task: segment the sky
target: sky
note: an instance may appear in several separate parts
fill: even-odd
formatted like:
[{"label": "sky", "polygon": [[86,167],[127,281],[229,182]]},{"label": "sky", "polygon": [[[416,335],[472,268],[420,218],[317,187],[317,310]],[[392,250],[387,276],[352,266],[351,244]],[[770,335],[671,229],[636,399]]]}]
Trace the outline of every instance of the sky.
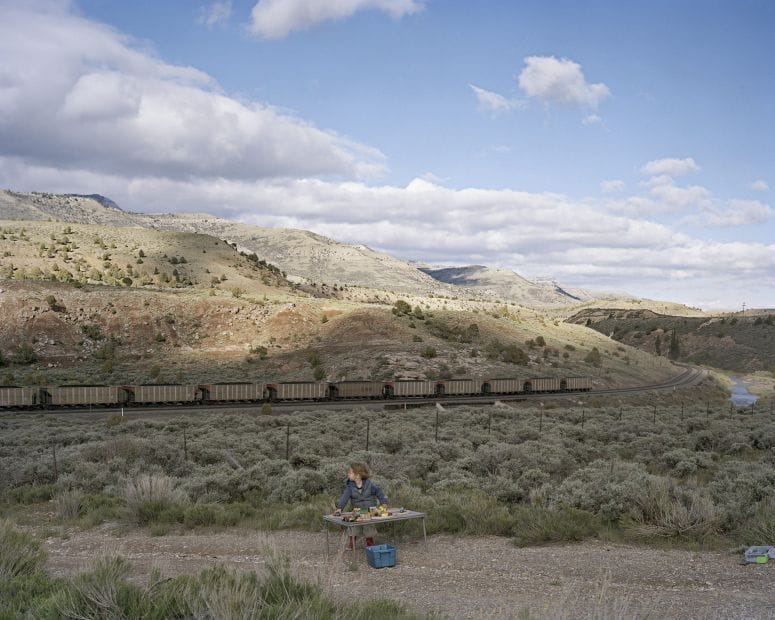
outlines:
[{"label": "sky", "polygon": [[203,212],[262,226],[300,228],[404,258],[441,266],[480,264],[511,269],[527,278],[554,278],[564,286],[617,291],[707,309],[775,308],[775,68],[775,2],[768,0],[209,0],[0,0],[0,187],[14,190],[104,194],[131,212]]}]

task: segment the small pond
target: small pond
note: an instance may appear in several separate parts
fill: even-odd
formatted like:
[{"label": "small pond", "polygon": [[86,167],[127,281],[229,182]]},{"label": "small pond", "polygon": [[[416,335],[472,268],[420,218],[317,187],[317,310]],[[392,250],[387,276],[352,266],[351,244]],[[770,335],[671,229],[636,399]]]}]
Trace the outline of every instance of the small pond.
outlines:
[{"label": "small pond", "polygon": [[733,405],[738,408],[747,407],[756,402],[759,397],[748,392],[746,383],[735,377],[731,377],[733,384],[730,390],[731,394],[730,399]]}]

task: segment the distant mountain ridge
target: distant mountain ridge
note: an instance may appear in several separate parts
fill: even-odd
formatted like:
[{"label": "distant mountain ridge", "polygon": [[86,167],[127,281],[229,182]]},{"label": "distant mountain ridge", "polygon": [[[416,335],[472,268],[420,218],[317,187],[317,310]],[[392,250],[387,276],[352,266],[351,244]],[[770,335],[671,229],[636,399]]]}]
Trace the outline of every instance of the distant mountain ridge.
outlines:
[{"label": "distant mountain ridge", "polygon": [[294,229],[267,228],[245,224],[202,213],[143,214],[124,211],[112,200],[100,194],[57,194],[42,192],[24,193],[0,189],[0,219],[33,220],[53,219],[72,223],[109,225],[120,227],[138,227],[173,232],[187,232],[211,235],[237,245],[239,249],[252,253],[285,271],[290,279],[299,282],[337,284],[423,295],[431,294],[510,301],[529,306],[564,306],[611,295],[580,289],[565,289],[553,282],[532,282],[509,270],[478,265],[447,268],[418,267],[414,264],[374,250],[362,244],[344,244],[309,231]]},{"label": "distant mountain ridge", "polygon": [[557,287],[547,286],[529,281],[513,271],[500,268],[492,268],[481,265],[472,265],[461,267],[449,267],[436,269],[430,268],[420,268],[420,270],[438,280],[474,291],[484,296],[510,300],[529,305],[540,303],[546,305],[566,304],[575,303],[579,300],[569,295]]}]

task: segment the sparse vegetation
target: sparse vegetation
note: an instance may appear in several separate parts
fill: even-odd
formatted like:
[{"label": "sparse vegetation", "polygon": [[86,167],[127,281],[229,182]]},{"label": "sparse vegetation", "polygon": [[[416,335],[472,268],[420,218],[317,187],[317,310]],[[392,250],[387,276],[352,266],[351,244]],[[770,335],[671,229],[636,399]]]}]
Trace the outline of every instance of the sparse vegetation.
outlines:
[{"label": "sparse vegetation", "polygon": [[[8,502],[34,502],[54,496],[50,441],[59,440],[57,492],[63,518],[89,519],[95,505],[89,494],[114,497],[122,504],[125,521],[149,527],[186,528],[240,523],[266,527],[281,526],[273,516],[279,504],[296,506],[292,514],[284,509],[282,527],[316,527],[315,514],[338,492],[347,458],[359,458],[373,464],[378,480],[389,489],[393,501],[429,512],[428,531],[513,536],[522,544],[579,539],[612,530],[629,540],[661,538],[679,543],[712,544],[719,539],[741,543],[772,527],[767,501],[775,492],[775,478],[768,460],[775,441],[775,425],[767,412],[742,414],[716,408],[709,418],[704,401],[688,408],[665,404],[655,416],[652,406],[609,407],[590,401],[582,409],[572,403],[549,407],[541,414],[536,406],[519,406],[513,411],[461,408],[441,414],[436,442],[433,416],[424,410],[396,413],[371,423],[371,452],[365,453],[359,435],[364,420],[357,412],[324,412],[293,416],[273,416],[268,402],[254,418],[226,413],[213,418],[141,419],[100,426],[66,417],[44,418],[0,416],[6,430],[5,476],[0,487]],[[88,439],[66,445],[69,437],[84,437],[85,424],[89,428]],[[291,453],[285,461],[286,432]],[[187,433],[187,448],[183,449],[183,427]]]},{"label": "sparse vegetation", "polygon": [[6,521],[1,521],[0,529],[0,617],[102,618],[220,618],[337,617],[358,620],[414,617],[394,602],[379,599],[353,603],[340,603],[326,597],[319,586],[304,582],[291,575],[288,561],[280,556],[270,558],[265,576],[260,577],[254,572],[238,573],[218,565],[191,576],[185,575],[166,580],[155,570],[142,586],[129,579],[131,566],[127,560],[117,556],[97,558],[90,569],[67,579],[49,577],[41,568],[46,556],[40,544],[29,535],[16,530]]}]

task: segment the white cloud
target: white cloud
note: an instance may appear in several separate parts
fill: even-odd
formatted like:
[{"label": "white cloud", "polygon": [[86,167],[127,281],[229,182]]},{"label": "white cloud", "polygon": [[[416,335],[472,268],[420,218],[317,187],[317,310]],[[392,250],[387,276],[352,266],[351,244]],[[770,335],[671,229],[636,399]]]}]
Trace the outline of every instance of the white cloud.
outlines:
[{"label": "white cloud", "polygon": [[692,219],[692,223],[706,227],[730,227],[766,223],[775,216],[772,208],[765,204],[755,200],[743,200],[735,199],[730,201],[723,207],[716,206]]},{"label": "white cloud", "polygon": [[507,112],[522,106],[520,102],[515,100],[509,99],[497,93],[483,89],[472,84],[469,84],[477,99],[479,109],[486,112],[499,113]]},{"label": "white cloud", "polygon": [[438,185],[444,183],[447,179],[440,177],[429,171],[421,175],[419,178],[430,183]]},{"label": "white cloud", "polygon": [[751,189],[758,191],[769,191],[769,185],[763,180],[757,180],[750,184]]},{"label": "white cloud", "polygon": [[[681,234],[637,214],[626,216],[610,214],[603,203],[592,201],[577,202],[561,195],[469,188],[456,190],[443,187],[437,177],[413,180],[407,187],[383,186],[373,187],[357,182],[329,182],[318,179],[245,180],[232,178],[186,179],[138,177],[30,166],[23,161],[0,158],[0,187],[12,183],[15,188],[90,193],[96,189],[116,200],[124,208],[149,212],[173,211],[206,212],[263,226],[294,227],[311,230],[345,242],[358,243],[399,256],[449,264],[481,263],[511,268],[526,276],[550,273],[568,285],[625,290],[636,294],[702,305],[721,290],[735,296],[739,287],[762,291],[759,305],[765,305],[767,292],[775,289],[775,244],[710,242]],[[751,215],[770,208],[732,201],[727,207]],[[750,293],[746,298],[753,305],[754,299]]]},{"label": "white cloud", "polygon": [[586,116],[582,119],[582,123],[586,126],[599,125],[603,123],[603,118],[596,114],[591,114]]},{"label": "white cloud", "polygon": [[558,59],[553,56],[529,56],[524,59],[526,66],[520,74],[518,79],[519,85],[528,96],[535,97],[544,101],[595,108],[602,101],[611,95],[609,88],[603,83],[591,84],[587,83],[580,65],[567,58]]},{"label": "white cloud", "polygon": [[691,173],[697,172],[701,169],[695,162],[693,158],[678,159],[674,158],[664,158],[666,159],[653,160],[648,162],[641,167],[641,173],[648,175],[666,175],[672,177],[684,176]]},{"label": "white cloud", "polygon": [[651,196],[668,211],[694,209],[706,209],[712,207],[714,200],[712,193],[702,186],[696,186],[681,187],[676,185],[670,176],[663,175],[658,177],[652,177],[649,181]]},{"label": "white cloud", "polygon": [[200,12],[199,22],[209,27],[211,27],[217,24],[227,22],[231,16],[232,12],[232,0],[215,0],[207,6],[202,8]]},{"label": "white cloud", "polygon": [[620,180],[603,180],[600,184],[601,191],[605,193],[614,193],[623,191],[626,187],[625,181]]},{"label": "white cloud", "polygon": [[0,24],[0,84],[0,155],[22,158],[34,164],[52,164],[107,173],[167,176],[181,178],[196,175],[250,179],[283,176],[336,175],[369,179],[384,172],[384,155],[333,132],[320,129],[264,103],[237,99],[222,92],[211,77],[197,69],[169,64],[136,47],[129,38],[108,27],[71,14],[58,3],[33,10],[16,4],[4,8]]},{"label": "white cloud", "polygon": [[290,32],[309,28],[322,22],[347,18],[358,11],[370,9],[382,11],[397,19],[405,15],[415,13],[423,9],[423,0],[259,0],[252,10],[250,28],[252,32],[264,38],[277,39],[286,37]]}]

